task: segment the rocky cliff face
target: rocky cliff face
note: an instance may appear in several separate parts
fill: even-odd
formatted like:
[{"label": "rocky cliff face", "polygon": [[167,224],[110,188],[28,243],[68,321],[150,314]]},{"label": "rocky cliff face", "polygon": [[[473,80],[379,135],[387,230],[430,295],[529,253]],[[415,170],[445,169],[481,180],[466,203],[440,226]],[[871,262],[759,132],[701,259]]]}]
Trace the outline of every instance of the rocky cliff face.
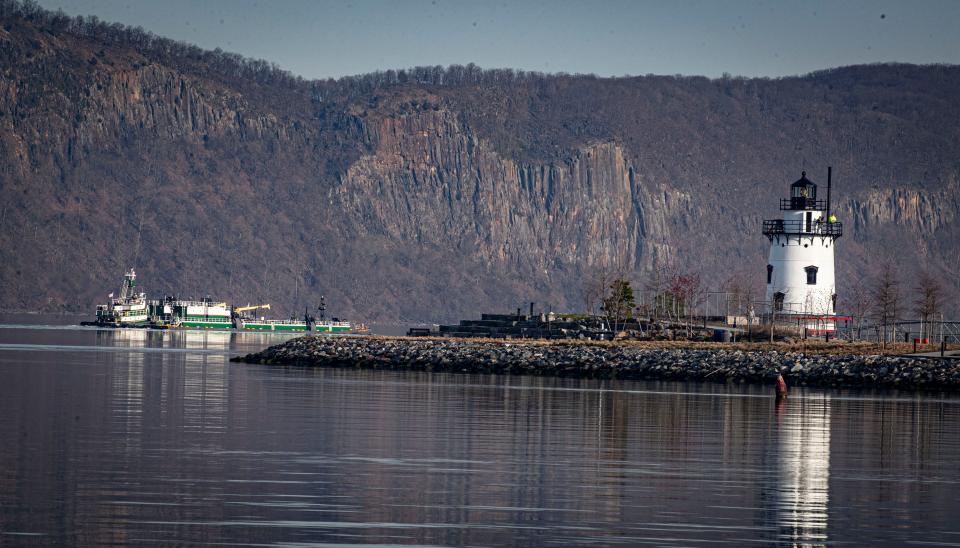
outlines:
[{"label": "rocky cliff face", "polygon": [[848,229],[838,248],[841,292],[888,255],[903,265],[904,279],[919,265],[947,275],[958,260],[960,130],[955,125],[960,68],[897,66],[855,67],[785,81],[517,76],[457,70],[324,83],[278,79],[197,51],[170,56],[161,47],[6,15],[0,31],[0,309],[84,310],[113,289],[124,269],[135,265],[151,294],[214,295],[237,301],[268,301],[284,312],[298,312],[324,294],[339,312],[365,319],[442,319],[513,308],[531,300],[570,310],[582,309],[584,280],[599,272],[624,271],[640,283],[646,271],[668,265],[700,273],[713,289],[736,273],[762,285],[767,243],[759,232],[760,219],[780,215],[775,206],[802,169],[835,165],[837,210]]},{"label": "rocky cliff face", "polygon": [[842,202],[839,211],[848,221],[855,245],[863,250],[867,256],[854,255],[852,264],[846,267],[845,274],[858,280],[857,270],[871,271],[879,261],[888,261],[902,265],[904,288],[908,302],[915,298],[915,289],[909,278],[921,267],[941,272],[949,294],[947,301],[951,307],[956,307],[957,278],[954,265],[960,264],[960,250],[956,244],[958,233],[958,215],[960,211],[960,188],[955,177],[938,189],[923,189],[899,187],[870,189]]},{"label": "rocky cliff face", "polygon": [[487,263],[550,276],[556,268],[587,269],[618,264],[633,270],[671,259],[670,226],[665,219],[684,212],[690,196],[644,178],[619,144],[612,142],[586,144],[560,163],[524,163],[499,155],[488,142],[462,127],[454,114],[444,109],[376,120],[367,125],[372,151],[350,166],[334,194],[334,207],[355,219],[364,233],[381,232],[393,239],[465,251]]},{"label": "rocky cliff face", "polygon": [[907,188],[895,188],[875,189],[864,192],[856,198],[845,201],[844,205],[855,229],[867,235],[871,228],[878,228],[887,225],[895,225],[923,237],[933,237],[938,230],[950,227],[956,220],[960,198],[960,189],[955,181],[938,190],[930,191]]}]

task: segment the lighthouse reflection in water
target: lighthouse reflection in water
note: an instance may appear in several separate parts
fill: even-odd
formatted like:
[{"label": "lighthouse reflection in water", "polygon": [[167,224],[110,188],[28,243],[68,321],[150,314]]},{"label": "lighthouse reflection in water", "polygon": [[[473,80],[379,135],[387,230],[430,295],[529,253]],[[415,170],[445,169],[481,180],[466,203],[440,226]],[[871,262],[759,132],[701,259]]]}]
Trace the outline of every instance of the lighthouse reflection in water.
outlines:
[{"label": "lighthouse reflection in water", "polygon": [[831,429],[830,418],[830,396],[823,394],[810,394],[806,398],[793,400],[779,399],[776,403],[776,443],[769,446],[776,463],[777,475],[773,477],[768,494],[772,502],[774,521],[771,525],[777,532],[778,540],[801,546],[817,546],[827,541]]}]

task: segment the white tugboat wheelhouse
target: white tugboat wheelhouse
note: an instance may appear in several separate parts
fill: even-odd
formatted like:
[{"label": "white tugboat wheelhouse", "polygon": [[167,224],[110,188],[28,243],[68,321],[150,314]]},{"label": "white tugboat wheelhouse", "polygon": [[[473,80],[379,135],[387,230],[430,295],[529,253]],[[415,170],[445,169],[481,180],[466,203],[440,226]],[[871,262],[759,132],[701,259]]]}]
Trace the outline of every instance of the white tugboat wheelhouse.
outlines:
[{"label": "white tugboat wheelhouse", "polygon": [[107,325],[124,326],[145,325],[149,319],[147,302],[145,292],[136,292],[136,273],[132,267],[124,276],[119,295],[115,298],[112,293],[108,296],[109,300],[108,304],[98,305],[96,313],[98,322]]},{"label": "white tugboat wheelhouse", "polygon": [[780,209],[783,213],[782,219],[763,220],[763,233],[771,242],[766,274],[766,300],[769,304],[769,312],[781,320],[794,320],[813,333],[834,332],[836,317],[836,292],[834,250],[836,239],[842,236],[842,224],[836,221],[830,210],[831,169],[828,169],[827,200],[817,199],[817,185],[808,179],[805,172],[790,186],[790,198],[780,200]]}]

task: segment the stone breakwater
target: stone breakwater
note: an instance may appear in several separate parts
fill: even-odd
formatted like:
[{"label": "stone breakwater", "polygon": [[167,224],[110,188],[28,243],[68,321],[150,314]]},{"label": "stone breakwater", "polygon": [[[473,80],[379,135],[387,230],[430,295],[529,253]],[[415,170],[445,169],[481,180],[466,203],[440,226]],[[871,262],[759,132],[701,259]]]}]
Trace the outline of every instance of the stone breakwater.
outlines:
[{"label": "stone breakwater", "polygon": [[791,385],[885,387],[919,390],[960,390],[960,361],[921,359],[891,356],[839,355],[815,355],[798,352],[748,351],[725,348],[710,349],[654,348],[622,345],[552,344],[424,340],[338,337],[302,337],[268,348],[263,351],[234,358],[230,361],[266,364],[469,373],[516,374],[571,377],[754,383],[772,384],[781,373]]}]

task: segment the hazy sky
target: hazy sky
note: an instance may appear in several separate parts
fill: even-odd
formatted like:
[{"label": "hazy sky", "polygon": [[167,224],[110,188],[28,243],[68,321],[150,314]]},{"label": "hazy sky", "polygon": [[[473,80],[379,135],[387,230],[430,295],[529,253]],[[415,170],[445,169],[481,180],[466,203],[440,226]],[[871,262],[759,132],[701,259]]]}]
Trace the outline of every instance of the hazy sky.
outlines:
[{"label": "hazy sky", "polygon": [[867,1],[786,2],[752,1],[582,2],[555,1],[503,2],[428,0],[369,1],[247,0],[211,1],[67,0],[39,0],[42,6],[76,15],[96,15],[102,19],[141,26],[159,35],[268,60],[307,78],[323,78],[420,65],[477,64],[485,68],[506,67],[549,72],[594,73],[599,75],[678,74],[768,76],[794,75],[842,65],[877,62],[960,63],[960,0],[896,2],[883,0]]}]

